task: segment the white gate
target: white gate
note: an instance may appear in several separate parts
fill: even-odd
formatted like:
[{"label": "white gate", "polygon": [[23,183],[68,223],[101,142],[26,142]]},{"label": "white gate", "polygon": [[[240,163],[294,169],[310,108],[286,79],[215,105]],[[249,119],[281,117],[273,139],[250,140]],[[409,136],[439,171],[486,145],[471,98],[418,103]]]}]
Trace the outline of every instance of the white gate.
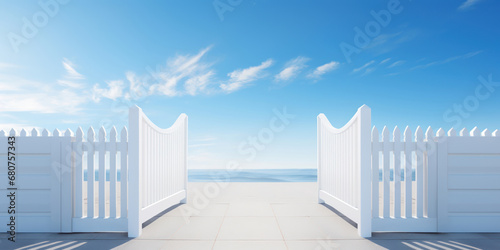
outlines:
[{"label": "white gate", "polygon": [[[318,115],[318,163],[319,201],[329,204],[358,224],[358,231],[361,236],[368,237],[375,231],[424,232],[500,232],[500,133],[498,129],[492,133],[486,128],[482,133],[475,127],[470,133],[464,128],[457,137],[454,128],[449,131],[447,136],[442,128],[435,133],[429,126],[425,134],[419,126],[414,135],[407,126],[402,137],[397,126],[393,131],[391,137],[389,131],[385,126],[380,140],[377,128],[373,127],[372,139],[364,139],[370,132],[369,108],[364,105],[342,129],[334,129],[323,114]],[[363,219],[366,212],[370,219]],[[370,162],[363,164],[367,157]],[[367,173],[371,178],[365,178]],[[366,146],[369,150],[363,151]]]},{"label": "white gate", "polygon": [[333,127],[323,113],[318,116],[318,170],[319,202],[327,204],[335,208],[358,224],[358,231],[361,236],[368,236],[371,232],[371,209],[370,205],[371,199],[370,184],[371,173],[370,158],[370,136],[371,114],[369,107],[364,105],[358,111],[350,121],[343,127],[339,129]]},{"label": "white gate", "polygon": [[8,194],[15,191],[15,232],[94,232],[115,231],[128,232],[130,237],[138,237],[142,230],[142,223],[171,206],[186,200],[187,188],[187,115],[181,114],[173,126],[167,129],[160,129],[147,118],[138,106],[130,108],[129,124],[130,132],[125,127],[118,133],[114,126],[110,131],[109,138],[102,126],[97,133],[91,127],[85,135],[80,127],[74,136],[69,128],[63,135],[57,128],[52,135],[45,129],[41,134],[35,129],[29,135],[24,129],[18,134],[14,129],[10,132],[15,138],[16,185],[8,187],[8,160],[9,135],[0,130],[0,184],[1,205],[5,210],[0,211],[0,221],[7,230],[10,216],[7,209],[11,203]]}]

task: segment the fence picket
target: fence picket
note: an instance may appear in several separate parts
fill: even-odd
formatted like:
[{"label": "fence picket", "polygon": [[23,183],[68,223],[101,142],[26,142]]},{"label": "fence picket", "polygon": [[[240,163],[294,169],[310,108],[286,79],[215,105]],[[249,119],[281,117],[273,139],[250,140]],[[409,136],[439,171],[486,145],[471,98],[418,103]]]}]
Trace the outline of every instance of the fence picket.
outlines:
[{"label": "fence picket", "polygon": [[[426,181],[424,185],[424,216],[427,216],[429,218],[436,218],[437,214],[437,150],[437,146],[433,131],[431,127],[429,126],[426,132],[425,138],[427,148],[425,154],[424,158],[426,159],[425,164],[426,168],[425,177]],[[438,134],[444,133],[443,129],[439,129]]]},{"label": "fence picket", "polygon": [[116,188],[117,184],[117,167],[116,163],[117,141],[117,133],[114,125],[111,129],[110,133],[109,148],[108,147],[109,153],[110,171],[109,176],[110,190],[109,217],[112,218],[116,218],[116,212],[117,194],[116,196],[117,190]]},{"label": "fence picket", "polygon": [[412,146],[411,129],[407,126],[404,132],[405,152],[405,216],[407,219],[412,217],[412,152],[413,148]]},{"label": "fence picket", "polygon": [[476,137],[480,136],[480,132],[478,128],[476,127],[474,127],[470,132],[470,136],[475,137]]},{"label": "fence picket", "polygon": [[383,188],[384,192],[383,199],[383,217],[385,218],[389,218],[390,216],[390,183],[391,185],[390,176],[390,146],[389,131],[385,125],[382,131],[383,153]]},{"label": "fence picket", "polygon": [[394,160],[394,174],[393,172],[394,180],[394,218],[401,218],[401,152],[403,149],[403,145],[401,142],[401,136],[399,128],[396,126],[393,131],[394,151],[393,150]]},{"label": "fence picket", "polygon": [[98,192],[99,202],[98,206],[99,208],[99,218],[106,218],[105,210],[106,212],[106,167],[105,163],[106,149],[106,132],[103,126],[99,130],[99,140],[97,148],[98,148],[99,162],[98,168],[99,176],[98,175],[99,183],[99,188]]},{"label": "fence picket", "polygon": [[486,137],[491,137],[492,135],[490,131],[486,128],[486,129],[481,132],[481,136]]},{"label": "fence picket", "polygon": [[416,149],[415,147],[416,155],[416,171],[417,193],[417,218],[422,218],[423,216],[423,195],[424,191],[423,187],[424,181],[423,156],[423,150],[425,147],[423,143],[423,132],[420,126],[418,126],[416,131],[415,133]]},{"label": "fence picket", "polygon": [[463,128],[460,132],[459,135],[463,137],[465,137],[469,136],[469,133],[467,128]]},{"label": "fence picket", "polygon": [[94,128],[90,127],[87,134],[87,191],[87,218],[94,218],[95,194],[94,196],[95,174],[95,135]]},{"label": "fence picket", "polygon": [[75,154],[75,218],[83,218],[83,175],[84,177],[83,170],[83,149],[82,151],[83,145],[83,131],[81,127],[78,127],[76,134],[76,139],[75,143],[73,147]]}]

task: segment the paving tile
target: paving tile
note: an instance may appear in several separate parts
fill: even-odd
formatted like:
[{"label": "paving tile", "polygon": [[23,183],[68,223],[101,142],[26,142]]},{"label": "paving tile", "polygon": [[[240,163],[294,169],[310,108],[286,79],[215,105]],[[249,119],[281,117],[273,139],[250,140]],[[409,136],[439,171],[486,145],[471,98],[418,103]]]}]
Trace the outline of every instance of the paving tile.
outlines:
[{"label": "paving tile", "polygon": [[225,217],[224,221],[220,230],[217,240],[281,240],[283,239],[277,223],[275,217]]},{"label": "paving tile", "polygon": [[174,233],[166,237],[169,239],[180,239],[187,240],[185,239],[200,240],[215,240],[216,238],[224,218],[225,217],[191,217],[189,223],[185,224]]},{"label": "paving tile", "polygon": [[[120,245],[113,248],[113,249],[122,250],[127,250],[148,249],[162,249],[162,247],[166,244],[166,240],[131,240],[129,241],[124,243]],[[105,245],[100,245],[102,241],[103,240],[98,240],[100,241],[95,241],[91,242],[85,247],[96,247],[93,249],[112,249],[110,248],[106,248]]]},{"label": "paving tile", "polygon": [[[344,249],[361,249],[365,250],[378,249],[389,249],[385,247],[381,246],[374,242],[367,240],[337,240],[322,239],[318,240],[314,240],[292,241],[286,241],[289,250],[303,250],[307,249],[316,250]],[[405,249],[400,247],[395,247],[396,245],[390,249]]]},{"label": "paving tile", "polygon": [[329,239],[358,239],[360,238],[357,233],[357,229],[340,218],[332,217],[277,217],[279,225],[285,239],[288,240],[306,240]]},{"label": "paving tile", "polygon": [[284,241],[234,241],[216,240],[213,250],[232,250],[236,249],[241,250],[256,250],[254,249],[263,250],[285,250],[287,249],[286,245]]},{"label": "paving tile", "polygon": [[255,202],[247,201],[245,202],[234,202],[230,203],[229,208],[226,214],[226,216],[274,216],[273,210],[269,202]]},{"label": "paving tile", "polygon": [[162,217],[157,219],[149,225],[143,228],[142,234],[138,239],[168,239],[173,236],[174,233],[186,224],[186,221],[181,217]]},{"label": "paving tile", "polygon": [[161,216],[164,217],[168,217],[175,216],[179,217],[186,216],[224,216],[228,209],[230,203],[210,203],[206,206],[200,207],[196,207],[191,204],[183,204],[170,211]]},{"label": "paving tile", "polygon": [[172,250],[176,249],[189,250],[211,250],[214,244],[214,241],[208,240],[210,241],[202,240],[168,240],[163,242],[166,243],[160,248],[163,249],[168,249]]},{"label": "paving tile", "polygon": [[339,217],[330,210],[324,206],[320,204],[308,203],[275,203],[271,205],[276,216],[334,216]]}]

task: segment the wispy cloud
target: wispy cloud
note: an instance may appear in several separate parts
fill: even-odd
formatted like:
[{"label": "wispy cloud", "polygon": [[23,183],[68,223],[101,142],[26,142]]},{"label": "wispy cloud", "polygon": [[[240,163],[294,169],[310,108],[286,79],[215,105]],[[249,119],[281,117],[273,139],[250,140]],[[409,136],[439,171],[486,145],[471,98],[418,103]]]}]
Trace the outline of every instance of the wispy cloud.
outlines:
[{"label": "wispy cloud", "polygon": [[366,68],[375,63],[375,61],[373,60],[369,62],[358,68],[353,69],[352,73],[353,71],[353,73],[356,72],[360,71]]},{"label": "wispy cloud", "polygon": [[66,74],[62,77],[64,78],[57,81],[60,85],[69,87],[74,88],[84,88],[84,84],[80,81],[86,78],[75,69],[75,65],[70,61],[68,59],[64,58],[62,62],[63,67],[66,71]]},{"label": "wispy cloud", "polygon": [[229,79],[227,83],[220,84],[220,88],[226,92],[230,93],[242,88],[249,83],[254,81],[264,76],[263,71],[268,68],[273,64],[273,59],[268,59],[257,66],[253,66],[248,68],[235,70],[229,73],[228,72]]},{"label": "wispy cloud", "polygon": [[18,66],[14,64],[8,63],[0,62],[0,70],[8,69],[17,68]]},{"label": "wispy cloud", "polygon": [[391,60],[391,58],[388,58],[383,60],[378,64],[382,65],[380,64],[384,64]]},{"label": "wispy cloud", "polygon": [[337,69],[340,65],[340,63],[338,62],[332,61],[328,63],[327,63],[316,68],[313,72],[308,75],[309,78],[319,78],[323,75],[329,72]]},{"label": "wispy cloud", "polygon": [[482,0],[467,0],[461,4],[458,8],[460,10],[465,10],[470,8],[475,5]]},{"label": "wispy cloud", "polygon": [[300,56],[296,58],[289,61],[285,64],[285,68],[279,73],[275,76],[275,81],[288,81],[294,78],[301,72],[303,68],[307,67],[306,62],[310,59],[305,57]]},{"label": "wispy cloud", "polygon": [[370,67],[369,69],[368,67],[362,75],[365,75],[373,72],[377,69],[374,67]]},{"label": "wispy cloud", "polygon": [[387,68],[392,68],[398,66],[399,66],[405,63],[405,62],[404,60],[401,60],[397,61],[388,66]]},{"label": "wispy cloud", "polygon": [[51,113],[72,113],[81,109],[81,105],[89,101],[89,93],[85,90],[78,90],[65,86],[61,87],[60,85],[53,83],[46,83],[35,81],[19,76],[11,74],[0,74],[0,105],[0,112],[28,112]]},{"label": "wispy cloud", "polygon": [[444,60],[436,61],[431,62],[426,64],[420,65],[418,65],[410,69],[410,70],[421,69],[427,68],[432,66],[445,64],[453,61],[461,59],[465,59],[470,58],[481,53],[483,51],[474,51],[476,52],[472,52],[462,55],[451,57]]},{"label": "wispy cloud", "polygon": [[215,74],[216,73],[212,70],[211,70],[203,74],[200,74],[193,76],[186,80],[185,85],[185,87],[186,93],[193,96],[202,93],[206,92],[207,88],[207,87],[212,81],[212,79]]},{"label": "wispy cloud", "polygon": [[199,84],[198,80],[203,80],[209,78],[209,76],[213,75],[210,63],[203,62],[202,59],[208,52],[211,48],[211,45],[195,55],[179,55],[168,60],[165,68],[158,67],[156,72],[150,72],[157,81],[156,83],[150,85],[149,89],[150,93],[163,95],[171,97],[185,94],[178,87],[179,83],[183,83],[186,84],[186,81],[189,81],[189,87],[183,89],[189,89],[189,93],[198,93],[200,90],[195,87],[199,86],[206,90],[206,84]]},{"label": "wispy cloud", "polygon": [[108,81],[107,84],[107,88],[101,88],[100,89],[99,84],[94,85],[93,89],[92,90],[92,98],[95,102],[99,102],[102,98],[107,98],[113,100],[115,100],[123,96],[124,83],[120,80],[114,80],[112,81]]}]

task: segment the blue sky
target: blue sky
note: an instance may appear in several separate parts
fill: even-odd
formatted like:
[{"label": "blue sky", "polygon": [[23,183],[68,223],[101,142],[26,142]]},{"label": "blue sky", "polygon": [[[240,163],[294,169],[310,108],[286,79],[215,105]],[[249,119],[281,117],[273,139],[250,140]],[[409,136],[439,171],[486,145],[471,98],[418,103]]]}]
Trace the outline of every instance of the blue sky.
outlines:
[{"label": "blue sky", "polygon": [[[105,125],[127,126],[127,106],[137,104],[160,127],[169,127],[181,112],[189,115],[190,168],[224,168],[228,161],[236,161],[246,168],[314,168],[316,163],[316,115],[324,112],[335,127],[342,127],[363,103],[372,108],[372,126],[399,126],[445,128],[500,128],[499,19],[500,3],[492,0],[429,1],[286,1],[218,0],[214,1],[41,1],[0,1],[0,127],[61,129]],[[244,153],[249,139],[268,129],[276,111],[284,110],[295,117],[252,157]]]}]

